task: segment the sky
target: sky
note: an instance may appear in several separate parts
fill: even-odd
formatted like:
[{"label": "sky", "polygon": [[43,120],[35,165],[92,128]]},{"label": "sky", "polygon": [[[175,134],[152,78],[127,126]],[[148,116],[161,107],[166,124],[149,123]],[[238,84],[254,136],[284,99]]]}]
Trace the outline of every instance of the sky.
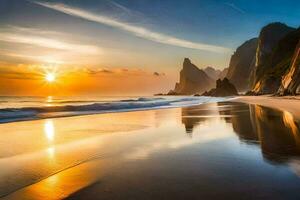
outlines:
[{"label": "sky", "polygon": [[[278,21],[294,27],[299,27],[300,17],[300,0],[197,0],[70,0],[38,0],[0,0],[0,95],[92,95],[142,95],[165,92],[173,88],[178,76],[184,58],[189,57],[195,65],[201,68],[212,66],[218,69],[228,67],[230,57],[238,46],[247,40],[257,36],[261,28],[269,23]],[[51,83],[47,82],[45,78],[49,73],[55,74],[55,81]]]}]

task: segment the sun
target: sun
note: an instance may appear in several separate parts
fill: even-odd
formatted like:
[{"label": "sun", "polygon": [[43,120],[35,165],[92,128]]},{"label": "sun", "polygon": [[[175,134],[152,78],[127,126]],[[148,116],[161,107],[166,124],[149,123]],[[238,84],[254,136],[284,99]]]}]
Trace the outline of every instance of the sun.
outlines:
[{"label": "sun", "polygon": [[55,74],[53,73],[47,73],[45,77],[46,81],[49,82],[54,82],[56,78]]}]

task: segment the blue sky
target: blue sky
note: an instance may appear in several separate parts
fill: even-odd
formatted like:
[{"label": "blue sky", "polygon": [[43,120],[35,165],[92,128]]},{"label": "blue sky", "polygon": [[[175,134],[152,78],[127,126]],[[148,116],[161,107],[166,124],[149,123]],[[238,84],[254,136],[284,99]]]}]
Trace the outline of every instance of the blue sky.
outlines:
[{"label": "blue sky", "polygon": [[[299,26],[300,12],[300,1],[294,0],[287,1],[279,0],[267,0],[263,1],[253,0],[231,0],[226,1],[218,0],[191,0],[187,1],[179,0],[116,0],[112,1],[108,0],[67,0],[37,1],[43,3],[58,3],[98,15],[105,16],[137,27],[141,27],[156,33],[162,34],[191,42],[204,44],[227,48],[230,51],[224,52],[213,52],[200,49],[188,48],[174,45],[164,44],[142,37],[137,37],[136,35],[116,27],[68,15],[59,11],[36,4],[36,1],[14,0],[2,0],[0,4],[0,23],[1,27],[12,26],[34,28],[45,30],[63,32],[74,35],[74,38],[78,37],[85,38],[85,40],[107,48],[116,49],[120,51],[132,52],[132,55],[138,54],[143,61],[148,59],[152,56],[157,57],[162,60],[161,64],[151,61],[151,63],[157,66],[171,67],[174,63],[166,60],[170,59],[178,61],[184,57],[189,56],[193,58],[198,65],[211,65],[222,68],[228,65],[229,58],[234,49],[247,39],[257,36],[261,27],[271,22],[279,21],[295,27]],[[132,62],[128,61],[128,65],[137,65]],[[117,66],[117,63],[113,63],[112,66]],[[105,62],[108,66],[110,62]]]},{"label": "blue sky", "polygon": [[261,28],[271,22],[282,22],[294,27],[300,27],[300,0],[177,0],[48,0],[0,0],[0,70],[7,72],[22,68],[30,70],[36,66],[46,65],[55,66],[55,68],[73,70],[77,69],[96,72],[111,70],[122,71],[122,69],[132,69],[134,75],[139,70],[143,70],[165,74],[166,82],[172,83],[176,81],[184,57],[188,57],[199,67],[211,66],[221,69],[228,66],[230,58],[235,49],[245,41],[252,38],[257,37]]}]

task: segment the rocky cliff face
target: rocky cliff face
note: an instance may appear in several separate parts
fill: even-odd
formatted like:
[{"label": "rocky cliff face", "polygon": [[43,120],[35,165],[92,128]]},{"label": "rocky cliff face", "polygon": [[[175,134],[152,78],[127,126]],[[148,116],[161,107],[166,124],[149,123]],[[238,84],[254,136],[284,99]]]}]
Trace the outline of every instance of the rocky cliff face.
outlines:
[{"label": "rocky cliff face", "polygon": [[281,83],[281,85],[278,91],[279,94],[281,95],[285,95],[290,94],[295,95],[299,89],[300,83],[300,40],[299,38],[298,44],[295,49],[291,62],[291,65],[289,69],[283,77]]},{"label": "rocky cliff face", "polygon": [[[273,76],[266,75],[278,64],[279,60],[274,57],[275,52],[278,47],[279,41],[281,40],[290,33],[296,29],[287,26],[287,25],[280,23],[272,23],[262,28],[259,36],[257,50],[256,49],[255,67],[252,73],[252,77],[250,77],[252,84],[252,92],[259,94],[272,93],[276,92],[280,84],[280,78]],[[274,59],[278,62],[272,62],[272,59]]]},{"label": "rocky cliff face", "polygon": [[282,81],[282,77],[291,69],[292,65],[293,55],[295,54],[295,50],[298,42],[300,38],[300,29],[292,31],[279,40],[271,53],[268,57],[264,64],[259,67],[262,69],[258,69],[256,74],[257,80],[253,90],[256,93],[261,94],[272,93],[276,93],[280,86]]},{"label": "rocky cliff face", "polygon": [[[171,90],[169,94],[198,94],[215,87],[214,81],[218,78],[224,79],[224,73],[228,79],[220,81],[216,83],[220,85],[204,94],[209,95],[229,95],[229,92],[221,93],[224,91],[230,91],[230,95],[235,95],[234,84],[239,91],[245,91],[250,87],[251,91],[247,94],[272,94],[277,93],[282,95],[289,94],[295,94],[300,88],[300,28],[297,29],[289,27],[281,23],[273,23],[262,28],[259,37],[247,41],[238,48],[231,58],[229,68],[226,68],[222,71],[207,66],[204,70],[198,69],[187,57],[184,61],[183,68],[180,73],[180,81],[176,85],[174,90]],[[222,85],[228,85],[225,87],[219,87]]]},{"label": "rocky cliff face", "polygon": [[264,65],[267,60],[268,60],[268,56],[269,56],[273,49],[279,41],[282,38],[290,32],[295,30],[295,29],[286,25],[282,23],[276,22],[277,23],[273,23],[266,25],[268,26],[263,27],[260,33],[259,38],[258,45],[256,53],[256,66]]},{"label": "rocky cliff face", "polygon": [[226,76],[233,84],[237,87],[238,91],[246,91],[250,89],[250,80],[249,80],[251,72],[253,71],[255,64],[255,59],[256,51],[258,43],[258,38],[254,38],[247,41],[240,46],[239,46],[235,52],[232,56],[230,62],[228,72]]},{"label": "rocky cliff face", "polygon": [[180,79],[179,83],[176,83],[175,88],[172,92],[175,94],[183,94],[188,95],[192,94],[201,93],[215,86],[214,81],[214,80],[208,76],[205,72],[193,64],[191,62],[188,58],[185,58],[183,64],[183,68],[180,72]]}]

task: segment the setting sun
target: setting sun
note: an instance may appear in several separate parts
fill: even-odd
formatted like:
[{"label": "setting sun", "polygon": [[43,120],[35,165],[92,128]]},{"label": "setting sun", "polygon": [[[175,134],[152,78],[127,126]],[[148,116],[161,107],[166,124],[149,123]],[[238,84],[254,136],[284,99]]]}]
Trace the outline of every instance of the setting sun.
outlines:
[{"label": "setting sun", "polygon": [[49,82],[54,82],[56,78],[55,74],[53,73],[47,73],[45,77],[46,81]]}]

